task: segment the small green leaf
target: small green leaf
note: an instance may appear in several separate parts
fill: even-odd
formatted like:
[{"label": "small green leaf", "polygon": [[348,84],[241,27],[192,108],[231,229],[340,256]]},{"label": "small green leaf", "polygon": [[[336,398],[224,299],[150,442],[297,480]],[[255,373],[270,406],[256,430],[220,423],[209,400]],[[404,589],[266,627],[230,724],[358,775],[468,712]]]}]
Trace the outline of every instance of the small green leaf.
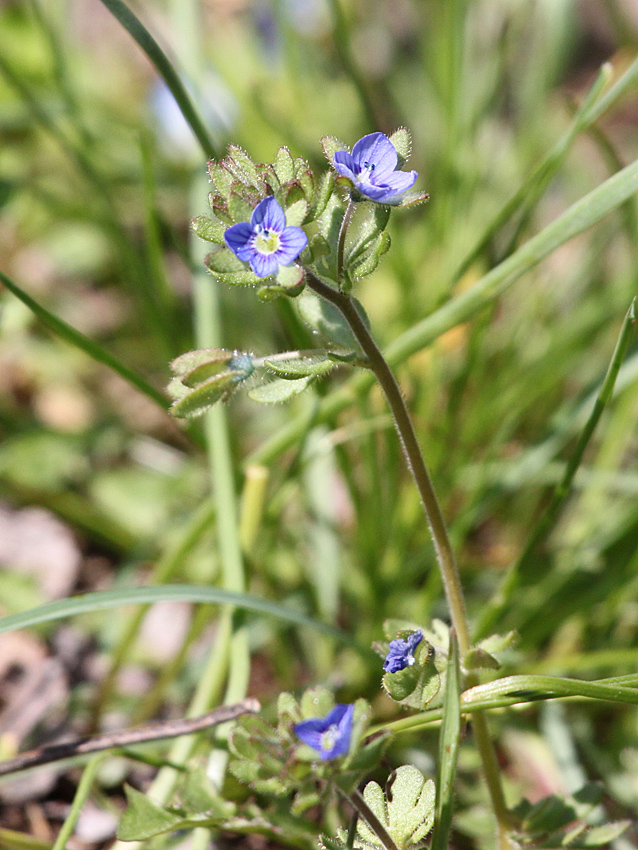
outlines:
[{"label": "small green leaf", "polygon": [[271,404],[283,402],[305,390],[311,381],[311,378],[306,377],[298,380],[289,380],[277,379],[268,383],[255,388],[248,393],[249,397],[254,401],[265,404]]},{"label": "small green leaf", "polygon": [[240,272],[222,273],[213,273],[223,284],[232,285],[253,286],[259,284],[261,279],[256,276],[252,271],[245,270]]},{"label": "small green leaf", "polygon": [[256,165],[243,149],[236,145],[230,145],[228,149],[229,154],[227,160],[229,167],[238,178],[245,184],[256,187],[260,184],[259,176]]},{"label": "small green leaf", "polygon": [[[224,274],[240,272],[246,272],[246,265],[240,260],[236,256],[230,249],[224,247],[210,253],[205,258],[204,262],[211,272]],[[254,274],[253,276],[254,281],[258,280]]]},{"label": "small green leaf", "polygon": [[279,377],[289,380],[310,376],[317,376],[325,374],[336,367],[337,363],[326,355],[321,355],[312,357],[292,358],[289,360],[265,360],[265,365]]},{"label": "small green leaf", "polygon": [[337,307],[311,293],[305,292],[297,301],[302,319],[314,330],[320,334],[328,341],[344,349],[358,351],[360,350],[359,345],[347,322]]},{"label": "small green leaf", "polygon": [[235,222],[245,222],[250,221],[255,204],[248,200],[245,195],[238,193],[233,189],[229,197],[228,203],[228,207],[230,214]]},{"label": "small green leaf", "polygon": [[593,827],[586,832],[583,838],[572,844],[567,845],[580,848],[588,848],[601,847],[609,844],[621,836],[631,825],[631,821],[626,820]]},{"label": "small green leaf", "polygon": [[219,796],[209,778],[203,766],[199,765],[193,769],[186,771],[186,778],[179,795],[187,814],[205,814],[208,819],[217,819],[221,821],[235,814],[236,807]]},{"label": "small green leaf", "polygon": [[491,669],[498,670],[501,666],[500,662],[492,655],[480,647],[474,647],[467,652],[463,661],[465,669],[469,670],[484,669]]},{"label": "small green leaf", "polygon": [[209,242],[223,244],[224,242],[224,236],[227,226],[215,217],[201,215],[192,220],[191,224],[191,228],[197,236]]},{"label": "small green leaf", "polygon": [[312,221],[319,217],[325,210],[331,195],[334,189],[335,182],[334,172],[330,171],[326,171],[321,177],[316,192],[314,192],[312,204],[308,216],[308,220]]},{"label": "small green leaf", "polygon": [[175,401],[170,410],[173,416],[180,418],[192,418],[202,414],[220,400],[228,398],[237,383],[237,371],[227,371],[218,374],[191,390]]},{"label": "small green leaf", "polygon": [[347,269],[348,274],[352,279],[357,280],[369,275],[376,270],[381,257],[389,250],[391,242],[389,234],[381,232],[378,236],[355,261],[351,262]]},{"label": "small green leaf", "polygon": [[218,163],[213,160],[208,162],[208,170],[211,181],[217,193],[227,200],[229,196],[234,179],[232,174]]},{"label": "small green leaf", "polygon": [[178,375],[184,375],[201,365],[212,362],[219,362],[223,364],[233,357],[235,353],[222,349],[198,349],[184,353],[173,360],[170,365],[173,372]]},{"label": "small green leaf", "polygon": [[328,135],[323,137],[321,140],[323,151],[330,165],[332,165],[334,154],[338,151],[344,150],[348,151],[350,149],[336,137]]},{"label": "small green leaf", "polygon": [[308,212],[309,205],[305,198],[300,198],[285,209],[286,221],[287,226],[301,226],[305,219]]},{"label": "small green leaf", "polygon": [[118,830],[118,839],[125,841],[144,840],[175,828],[184,818],[182,813],[170,811],[155,804],[144,794],[126,784],[125,789],[128,805],[122,816]]},{"label": "small green leaf", "polygon": [[288,183],[293,180],[295,175],[294,170],[294,160],[288,148],[282,145],[277,152],[274,164],[273,162],[274,171],[281,184]]},{"label": "small green leaf", "polygon": [[331,691],[321,686],[319,686],[306,690],[303,694],[300,703],[300,707],[302,718],[306,719],[316,717],[324,717],[335,707],[335,700]]},{"label": "small green leaf", "polygon": [[412,146],[412,141],[410,132],[405,128],[402,127],[395,131],[389,138],[389,140],[395,148],[399,158],[398,167],[401,168],[404,163],[408,160],[411,154]]}]

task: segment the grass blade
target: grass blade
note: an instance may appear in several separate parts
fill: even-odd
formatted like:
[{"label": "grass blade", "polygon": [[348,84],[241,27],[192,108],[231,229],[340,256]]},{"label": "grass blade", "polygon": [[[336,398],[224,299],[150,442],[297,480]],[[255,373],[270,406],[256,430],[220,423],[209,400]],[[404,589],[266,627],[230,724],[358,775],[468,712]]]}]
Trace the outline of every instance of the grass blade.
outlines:
[{"label": "grass blade", "polygon": [[448,846],[448,838],[451,825],[454,794],[454,784],[460,740],[460,728],[461,722],[460,705],[461,682],[457,640],[455,633],[451,629],[449,655],[443,710],[443,721],[439,737],[439,748],[436,787],[435,822],[430,850],[445,850]]},{"label": "grass blade", "polygon": [[500,616],[507,608],[512,594],[519,585],[521,577],[530,565],[530,561],[538,545],[548,534],[556,522],[570,490],[575,475],[580,465],[586,448],[605,408],[611,399],[618,374],[632,338],[636,313],[636,298],[634,298],[626,314],[611,361],[596,400],[579,438],[574,452],[568,463],[561,481],[555,489],[551,499],[544,513],[532,531],[524,549],[517,561],[510,567],[494,597],[484,609],[477,630],[476,640],[482,638],[492,629]]},{"label": "grass blade", "polygon": [[152,63],[167,85],[203,151],[208,158],[216,158],[216,148],[206,128],[204,123],[171,62],[152,35],[130,9],[120,0],[100,0],[133,38]]},{"label": "grass blade", "polygon": [[143,376],[120,361],[97,343],[87,337],[47,310],[30,296],[6,275],[0,271],[0,281],[7,289],[24,303],[45,325],[64,341],[80,349],[96,361],[110,368],[160,406],[164,410],[168,409],[170,403],[159,390],[155,389]]},{"label": "grass blade", "polygon": [[218,588],[185,584],[151,587],[120,588],[113,590],[93,592],[41,605],[23,612],[0,618],[0,633],[21,629],[72,616],[134,604],[150,604],[167,600],[199,603],[229,605],[274,617],[284,621],[316,630],[328,635],[345,644],[356,646],[351,638],[339,630],[287,607],[251,595]]}]

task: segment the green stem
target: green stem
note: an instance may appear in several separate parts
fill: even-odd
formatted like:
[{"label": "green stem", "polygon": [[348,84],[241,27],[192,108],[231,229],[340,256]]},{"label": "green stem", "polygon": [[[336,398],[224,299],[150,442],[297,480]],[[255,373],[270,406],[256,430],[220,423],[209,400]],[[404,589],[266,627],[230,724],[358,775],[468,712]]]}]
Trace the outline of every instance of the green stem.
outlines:
[{"label": "green stem", "polygon": [[462,656],[470,649],[471,642],[461,585],[453,552],[441,510],[431,480],[423,458],[406,404],[396,379],[361,317],[351,297],[345,293],[334,289],[319,279],[310,271],[306,269],[306,281],[308,286],[321,297],[335,305],[343,314],[368,359],[368,364],[381,386],[393,414],[407,462],[421,497],[432,536],[448,602],[453,626],[456,630]]},{"label": "green stem", "polygon": [[[457,634],[461,658],[467,653],[472,645],[460,578],[445,522],[421,451],[407,406],[395,377],[349,295],[327,285],[306,268],[306,283],[315,293],[335,305],[345,318],[368,359],[368,364],[381,386],[392,412],[407,462],[422,500],[437,556],[453,626]],[[510,824],[501,784],[499,768],[484,718],[479,713],[474,720],[474,731],[499,831],[499,846],[505,850],[508,846],[506,834]],[[472,685],[476,684],[475,674],[467,678]]]},{"label": "green stem", "polygon": [[66,850],[67,843],[72,834],[81,811],[91,791],[98,769],[103,757],[101,756],[94,756],[89,762],[84,770],[81,778],[69,812],[58,834],[54,844],[52,850]]}]

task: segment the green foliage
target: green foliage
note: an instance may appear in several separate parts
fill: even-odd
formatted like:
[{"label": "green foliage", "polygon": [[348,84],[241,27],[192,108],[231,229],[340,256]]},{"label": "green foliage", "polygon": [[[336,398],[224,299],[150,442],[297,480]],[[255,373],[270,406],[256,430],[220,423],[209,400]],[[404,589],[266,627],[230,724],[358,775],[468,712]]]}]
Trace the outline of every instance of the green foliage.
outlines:
[{"label": "green foliage", "polygon": [[614,823],[592,825],[589,818],[602,799],[604,790],[600,784],[591,783],[572,795],[564,797],[552,795],[532,804],[525,799],[514,809],[516,816],[520,818],[520,830],[517,837],[523,846],[535,847],[539,846],[552,847],[587,848],[603,847],[623,834],[631,824],[627,820]]}]

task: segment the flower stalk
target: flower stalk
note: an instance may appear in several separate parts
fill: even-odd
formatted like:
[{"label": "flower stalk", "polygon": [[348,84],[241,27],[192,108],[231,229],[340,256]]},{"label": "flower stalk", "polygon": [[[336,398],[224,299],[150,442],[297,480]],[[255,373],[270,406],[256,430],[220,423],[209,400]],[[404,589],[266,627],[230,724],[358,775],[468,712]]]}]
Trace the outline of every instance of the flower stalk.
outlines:
[{"label": "flower stalk", "polygon": [[[459,573],[446,526],[432,482],[419,446],[413,424],[400,388],[388,364],[365,324],[350,295],[323,282],[310,270],[305,268],[306,285],[318,295],[336,306],[344,316],[367,358],[367,365],[375,375],[385,395],[393,416],[407,463],[421,497],[440,569],[453,627],[457,633],[461,658],[471,649],[471,638]],[[507,836],[510,826],[510,817],[505,802],[496,755],[492,744],[484,715],[478,711],[473,717],[473,728],[493,808],[498,824],[499,850],[508,850],[510,844]],[[474,673],[468,675],[468,686],[479,684]]]}]

